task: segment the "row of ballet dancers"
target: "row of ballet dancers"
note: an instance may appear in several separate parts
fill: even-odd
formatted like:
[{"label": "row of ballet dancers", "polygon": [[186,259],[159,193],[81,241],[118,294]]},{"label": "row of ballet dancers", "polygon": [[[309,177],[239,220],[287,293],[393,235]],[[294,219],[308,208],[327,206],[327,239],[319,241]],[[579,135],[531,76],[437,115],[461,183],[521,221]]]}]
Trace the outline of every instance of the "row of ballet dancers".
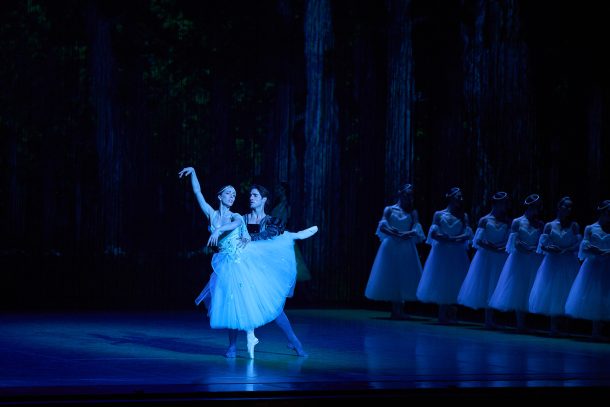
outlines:
[{"label": "row of ballet dancers", "polygon": [[[557,336],[560,319],[567,316],[592,321],[592,336],[600,337],[603,323],[610,319],[610,200],[606,200],[597,205],[598,221],[586,226],[583,234],[578,223],[571,219],[573,200],[565,196],[558,201],[555,219],[545,223],[540,219],[541,197],[536,194],[529,195],[523,202],[524,214],[514,219],[508,218],[509,195],[505,192],[497,192],[491,198],[491,212],[480,218],[474,234],[463,206],[463,193],[457,186],[446,192],[447,207],[434,213],[432,223],[426,237],[419,221],[418,213],[413,206],[413,185],[405,184],[398,190],[398,202],[385,208],[377,229],[381,243],[372,266],[365,292],[367,299],[392,302],[392,318],[405,320],[404,301],[415,301],[438,304],[440,323],[456,323],[456,304],[485,311],[485,327],[492,328],[496,327],[493,317],[494,310],[516,313],[516,328],[521,331],[527,331],[525,316],[529,313],[550,316],[550,333]],[[432,246],[422,269],[417,245],[424,242]],[[471,260],[468,254],[471,247],[476,250]]]}]

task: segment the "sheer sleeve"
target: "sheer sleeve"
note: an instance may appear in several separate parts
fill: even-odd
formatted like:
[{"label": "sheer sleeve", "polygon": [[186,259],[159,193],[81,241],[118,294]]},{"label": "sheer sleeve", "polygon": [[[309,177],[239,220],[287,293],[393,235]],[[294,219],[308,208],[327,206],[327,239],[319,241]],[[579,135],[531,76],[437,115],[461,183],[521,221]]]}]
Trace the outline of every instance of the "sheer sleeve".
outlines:
[{"label": "sheer sleeve", "polygon": [[536,253],[541,254],[546,254],[546,250],[545,252],[542,247],[548,243],[550,237],[545,228],[545,233],[541,234],[540,238],[539,239],[538,246],[536,252]]},{"label": "sheer sleeve", "polygon": [[469,217],[466,213],[464,216],[464,233],[467,237],[467,239],[464,243],[466,251],[471,244],[472,246],[474,236],[472,228],[468,225],[470,225]]},{"label": "sheer sleeve", "polygon": [[273,238],[283,233],[285,228],[283,223],[278,217],[269,216],[264,219],[264,222],[261,222],[261,232],[252,237],[252,241],[259,240],[265,240]]},{"label": "sheer sleeve", "polygon": [[517,239],[519,238],[520,220],[519,222],[520,217],[512,221],[506,245],[505,252],[512,253],[517,252]]},{"label": "sheer sleeve", "polygon": [[481,227],[478,227],[474,236],[471,240],[472,242],[472,247],[477,249],[481,249],[483,247],[479,246],[478,241],[484,238],[485,229]]},{"label": "sheer sleeve", "polygon": [[378,222],[378,225],[375,233],[381,241],[382,241],[387,238],[388,238],[388,235],[381,230],[382,225],[386,224],[387,223],[384,218],[382,220]]},{"label": "sheer sleeve", "polygon": [[388,225],[387,221],[387,217],[388,210],[387,206],[384,210],[381,220],[378,223],[377,228],[375,233],[381,241],[382,241],[390,236],[382,231],[382,226],[386,225],[387,226]]},{"label": "sheer sleeve", "polygon": [[428,232],[427,238],[426,241],[427,244],[432,245],[437,242],[432,236],[433,233],[439,231],[439,229],[438,225],[434,224],[432,224]]},{"label": "sheer sleeve", "polygon": [[587,225],[584,232],[584,236],[580,243],[578,255],[579,259],[584,261],[586,259],[595,257],[589,250],[591,246],[590,240],[591,238],[591,227]]},{"label": "sheer sleeve", "polygon": [[469,246],[473,244],[473,238],[474,240],[472,228],[470,226],[466,226],[464,230],[465,235],[469,238],[465,241],[464,242],[464,249],[467,250],[468,250]]},{"label": "sheer sleeve", "polygon": [[516,244],[518,236],[518,232],[511,232],[509,235],[506,245],[506,252],[511,253],[513,253],[517,251]]},{"label": "sheer sleeve", "polygon": [[415,236],[413,238],[415,242],[415,243],[419,243],[423,242],[426,238],[422,227],[420,223],[419,222],[414,225],[412,230],[415,232]]}]

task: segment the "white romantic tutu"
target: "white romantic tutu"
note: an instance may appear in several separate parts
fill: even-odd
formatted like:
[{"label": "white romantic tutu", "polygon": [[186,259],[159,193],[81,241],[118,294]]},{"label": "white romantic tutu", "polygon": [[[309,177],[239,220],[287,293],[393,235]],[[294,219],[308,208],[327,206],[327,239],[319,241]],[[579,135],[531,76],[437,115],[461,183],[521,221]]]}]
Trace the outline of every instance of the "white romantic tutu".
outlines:
[{"label": "white romantic tutu", "polygon": [[571,288],[580,266],[579,260],[574,253],[546,253],[540,267],[537,272],[529,298],[529,312],[551,316],[564,315],[566,301]]},{"label": "white romantic tutu", "polygon": [[[412,238],[407,240],[378,233],[382,240],[374,261],[365,291],[365,297],[373,300],[398,302],[416,300],[416,293],[422,273],[422,268],[416,245],[418,239]],[[416,224],[419,228],[418,235],[424,236],[420,225]]]},{"label": "white romantic tutu", "polygon": [[543,255],[534,250],[528,250],[518,246],[518,241],[522,246],[531,247],[537,247],[541,236],[542,228],[532,225],[527,217],[523,215],[513,220],[513,227],[515,231],[510,234],[505,250],[510,253],[503,267],[496,287],[489,301],[489,306],[500,311],[510,311],[529,312],[529,296],[538,270],[543,259]]},{"label": "white romantic tutu", "polygon": [[[453,304],[457,303],[457,296],[469,268],[470,260],[467,253],[468,245],[468,241],[460,242],[443,242],[435,240],[431,236],[433,231],[438,229],[436,225],[432,225],[429,231],[428,236],[427,243],[433,245],[425,263],[420,282],[417,291],[417,297],[420,301],[439,304]],[[469,231],[471,237],[471,231]]]},{"label": "white romantic tutu", "polygon": [[529,296],[538,270],[544,257],[536,252],[526,252],[515,249],[510,253],[502,270],[496,287],[489,302],[489,307],[502,311],[516,311],[529,312]]},{"label": "white romantic tutu", "polygon": [[458,303],[465,306],[476,309],[485,308],[489,307],[489,301],[496,287],[503,266],[508,256],[507,252],[497,252],[483,248],[479,248],[474,256],[468,272],[465,278],[458,295]]},{"label": "white romantic tutu", "polygon": [[585,236],[580,245],[579,258],[584,261],[570,291],[565,308],[566,314],[576,318],[586,319],[595,321],[610,320],[610,257],[592,253],[587,249],[591,246],[604,250],[610,250],[610,234],[606,233],[597,221],[595,224],[587,226],[585,230]]},{"label": "white romantic tutu", "polygon": [[457,300],[459,304],[475,309],[486,308],[489,306],[489,300],[497,284],[503,266],[508,256],[505,251],[500,252],[491,250],[478,245],[479,240],[486,240],[497,245],[506,245],[508,238],[508,224],[498,222],[492,217],[487,217],[487,221],[484,227],[477,228],[473,241],[473,247],[477,249],[469,268],[468,272],[460,289]]},{"label": "white romantic tutu", "polygon": [[211,328],[226,328],[244,330],[251,330],[272,321],[281,314],[287,297],[292,296],[296,280],[296,264],[293,233],[287,232],[272,239],[249,242],[244,249],[236,248],[237,229],[230,233],[235,236],[226,236],[233,242],[212,257],[213,272],[208,283],[196,300],[197,305],[203,301],[207,307]]},{"label": "white romantic tutu", "polygon": [[469,268],[470,261],[466,252],[464,243],[453,243],[437,242],[433,245],[424,267],[421,280],[417,290],[417,297],[420,301],[441,304],[456,304],[458,293]]},{"label": "white romantic tutu", "polygon": [[604,320],[610,320],[610,257],[590,257],[585,260],[574,282],[567,299],[565,307],[566,314],[576,318],[586,319],[595,321]]}]

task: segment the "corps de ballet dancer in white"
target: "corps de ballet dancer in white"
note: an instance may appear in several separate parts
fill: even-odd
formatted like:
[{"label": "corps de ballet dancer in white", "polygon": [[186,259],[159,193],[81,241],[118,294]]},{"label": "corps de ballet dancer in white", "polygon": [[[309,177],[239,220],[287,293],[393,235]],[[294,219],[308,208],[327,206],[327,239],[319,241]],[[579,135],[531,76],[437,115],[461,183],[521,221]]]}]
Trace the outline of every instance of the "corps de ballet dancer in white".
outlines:
[{"label": "corps de ballet dancer in white", "polygon": [[597,210],[599,214],[598,221],[590,225],[586,226],[579,250],[579,257],[583,262],[571,288],[565,306],[566,314],[572,317],[584,319],[592,321],[592,338],[597,340],[602,338],[602,328],[605,321],[610,321],[610,200],[605,200],[599,204]]},{"label": "corps de ballet dancer in white", "polygon": [[550,316],[550,334],[554,336],[559,335],[559,320],[565,316],[565,304],[572,285],[580,268],[578,253],[582,237],[578,223],[571,220],[573,202],[571,198],[566,196],[560,199],[557,208],[557,215],[556,219],[546,224],[538,244],[538,252],[545,256],[537,272],[529,298],[529,312]]},{"label": "corps de ballet dancer in white", "polygon": [[477,249],[458,295],[458,303],[467,307],[485,310],[485,327],[492,330],[496,327],[493,317],[493,311],[489,306],[489,301],[497,284],[502,269],[508,256],[506,249],[509,233],[509,219],[507,218],[508,196],[507,192],[496,192],[492,197],[492,208],[490,213],[484,216],[480,220],[471,245]]},{"label": "corps de ballet dancer in white", "polygon": [[505,312],[514,311],[516,318],[516,327],[518,331],[523,332],[527,330],[525,319],[529,309],[529,295],[538,269],[543,259],[542,255],[537,253],[538,243],[544,227],[544,222],[539,219],[541,204],[541,197],[537,194],[530,194],[523,202],[525,210],[523,215],[514,219],[511,225],[511,232],[508,239],[506,250],[509,254],[501,272],[498,282],[489,303],[490,307]]},{"label": "corps de ballet dancer in white", "polygon": [[422,273],[422,268],[416,245],[425,240],[425,235],[419,221],[419,217],[413,203],[413,184],[405,184],[398,190],[398,201],[393,205],[385,207],[382,218],[378,225],[376,234],[380,237],[381,242],[372,266],[365,291],[365,297],[378,301],[389,301],[392,305],[390,319],[410,319],[404,311],[404,302],[417,300],[416,292]]},{"label": "corps de ballet dancer in white", "polygon": [[439,315],[438,319],[440,323],[456,323],[456,317],[453,312],[461,286],[470,266],[470,260],[467,253],[470,242],[473,236],[472,230],[469,225],[469,219],[463,208],[463,195],[460,187],[453,187],[445,194],[448,204],[447,208],[435,212],[426,242],[432,247],[424,266],[421,279],[417,291],[417,297],[421,302],[435,303],[439,305]]}]

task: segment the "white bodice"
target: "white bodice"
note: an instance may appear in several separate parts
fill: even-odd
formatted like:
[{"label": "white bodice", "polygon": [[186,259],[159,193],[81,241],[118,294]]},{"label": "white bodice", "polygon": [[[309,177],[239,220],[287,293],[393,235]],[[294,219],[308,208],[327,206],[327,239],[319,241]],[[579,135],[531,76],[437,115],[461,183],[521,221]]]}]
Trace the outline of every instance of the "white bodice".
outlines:
[{"label": "white bodice", "polygon": [[503,222],[498,221],[497,219],[490,215],[487,219],[485,227],[483,231],[483,238],[488,241],[495,244],[504,244],[508,239],[508,224]]},{"label": "white bodice", "polygon": [[536,227],[530,224],[530,222],[527,217],[524,215],[517,219],[518,223],[518,239],[526,244],[530,246],[536,246],[542,233],[542,229]]},{"label": "white bodice", "polygon": [[387,221],[389,226],[396,228],[398,231],[403,232],[411,230],[413,226],[413,219],[410,213],[406,213],[400,208],[396,206],[392,206],[390,214]]},{"label": "white bodice", "polygon": [[602,250],[610,250],[610,234],[605,232],[598,222],[594,224],[589,225],[585,234],[585,238],[591,246],[595,246]]},{"label": "white bodice", "polygon": [[439,232],[451,236],[456,236],[462,234],[464,230],[464,225],[461,219],[456,217],[448,211],[442,211],[439,222]]},{"label": "white bodice", "polygon": [[551,230],[548,236],[548,244],[552,244],[557,246],[563,249],[570,247],[579,242],[580,236],[575,234],[571,226],[567,228],[563,229],[558,221],[551,221]]},{"label": "white bodice", "polygon": [[[219,252],[223,252],[229,254],[233,256],[238,256],[240,249],[241,238],[245,236],[249,237],[247,229],[242,217],[238,214],[234,214],[235,218],[240,220],[240,225],[226,234],[221,237],[218,242],[218,246]],[[211,224],[209,228],[212,233],[217,228],[212,225]]]}]

